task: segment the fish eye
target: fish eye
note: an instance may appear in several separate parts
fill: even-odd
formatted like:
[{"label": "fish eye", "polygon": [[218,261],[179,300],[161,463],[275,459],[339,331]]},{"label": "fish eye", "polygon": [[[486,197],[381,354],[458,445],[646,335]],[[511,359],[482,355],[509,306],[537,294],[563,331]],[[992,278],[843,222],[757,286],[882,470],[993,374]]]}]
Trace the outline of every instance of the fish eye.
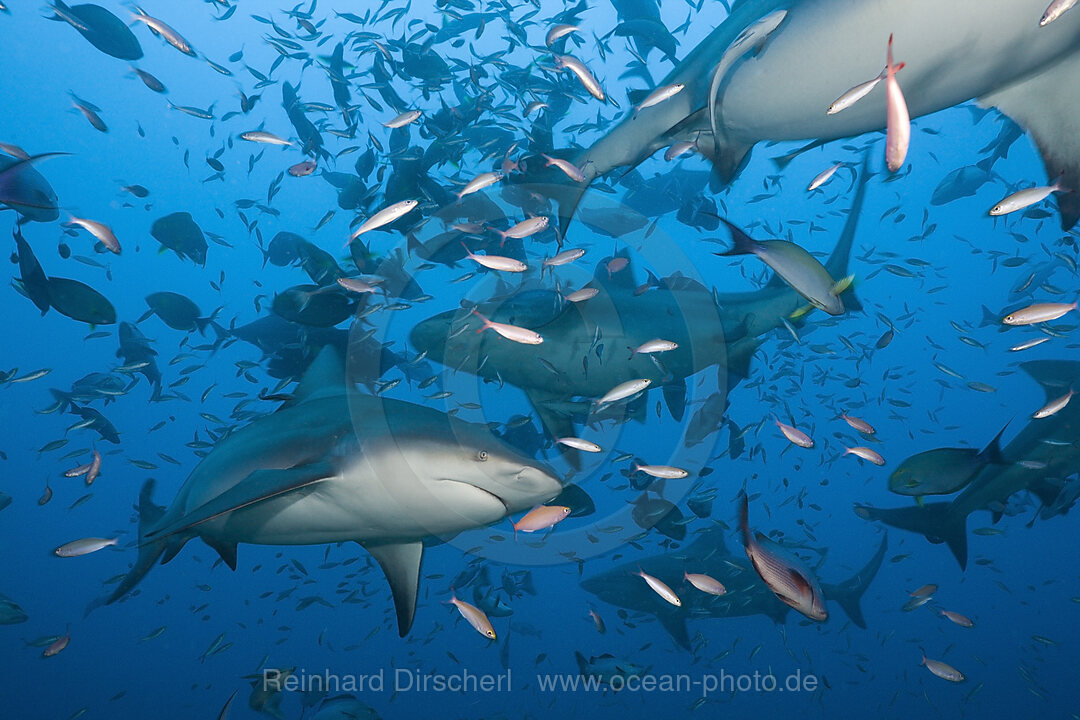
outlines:
[{"label": "fish eye", "polygon": [[480,450],[476,456],[477,460],[481,462],[488,460],[488,453],[484,450]]}]

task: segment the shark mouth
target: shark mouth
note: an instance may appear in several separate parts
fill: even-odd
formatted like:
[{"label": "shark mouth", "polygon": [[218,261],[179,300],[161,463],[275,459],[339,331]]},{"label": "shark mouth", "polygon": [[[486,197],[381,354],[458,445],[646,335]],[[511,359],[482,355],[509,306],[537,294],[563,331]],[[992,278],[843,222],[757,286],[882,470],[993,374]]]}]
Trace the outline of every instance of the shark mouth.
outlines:
[{"label": "shark mouth", "polygon": [[509,514],[510,510],[505,501],[497,495],[485,489],[464,481],[447,478],[441,478],[440,481],[453,483],[465,486],[490,497],[497,501],[503,508],[505,514]]}]

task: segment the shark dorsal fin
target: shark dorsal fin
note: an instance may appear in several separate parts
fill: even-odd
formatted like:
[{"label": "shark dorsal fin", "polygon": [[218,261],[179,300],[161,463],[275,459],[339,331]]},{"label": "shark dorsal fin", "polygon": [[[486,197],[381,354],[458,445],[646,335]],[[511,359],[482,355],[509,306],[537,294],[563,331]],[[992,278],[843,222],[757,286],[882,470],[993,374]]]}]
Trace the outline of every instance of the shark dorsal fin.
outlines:
[{"label": "shark dorsal fin", "polygon": [[364,546],[380,565],[390,585],[397,616],[399,634],[402,638],[410,631],[415,614],[419,583],[419,574],[423,551],[423,544],[419,541],[370,546]]},{"label": "shark dorsal fin", "polygon": [[294,405],[309,399],[323,389],[328,387],[339,388],[343,387],[345,383],[345,371],[340,354],[334,347],[327,345],[321,350],[316,358],[307,368],[293,394],[293,399],[289,404]]}]

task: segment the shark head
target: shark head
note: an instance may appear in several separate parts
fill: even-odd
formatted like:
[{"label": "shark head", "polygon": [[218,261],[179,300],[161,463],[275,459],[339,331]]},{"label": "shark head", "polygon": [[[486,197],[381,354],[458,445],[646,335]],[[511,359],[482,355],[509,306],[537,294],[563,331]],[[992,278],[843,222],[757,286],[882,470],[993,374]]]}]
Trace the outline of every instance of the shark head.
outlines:
[{"label": "shark head", "polygon": [[357,478],[354,487],[363,491],[364,514],[375,526],[386,525],[386,537],[443,536],[501,521],[507,514],[527,510],[556,496],[564,487],[556,471],[498,438],[487,424],[467,422],[429,408],[387,399],[364,396],[351,399],[356,436],[361,451],[353,453],[345,475]]},{"label": "shark head", "polygon": [[[446,352],[447,345],[451,341],[452,326],[455,318],[460,314],[456,311],[447,311],[424,320],[417,324],[410,332],[410,344],[420,352],[425,352],[427,358],[437,362],[442,362]],[[461,335],[465,335],[469,331],[464,331]]]}]

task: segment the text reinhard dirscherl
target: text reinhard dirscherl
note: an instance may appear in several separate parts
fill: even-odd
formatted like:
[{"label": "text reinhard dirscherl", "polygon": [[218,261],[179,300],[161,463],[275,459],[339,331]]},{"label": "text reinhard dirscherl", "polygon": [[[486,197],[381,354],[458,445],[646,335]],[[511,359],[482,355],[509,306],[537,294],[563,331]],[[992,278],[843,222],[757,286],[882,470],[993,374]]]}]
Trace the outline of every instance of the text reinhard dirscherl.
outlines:
[{"label": "text reinhard dirscherl", "polygon": [[[746,674],[735,674],[721,669],[716,673],[704,673],[699,675],[654,673],[597,675],[565,674],[535,674],[535,682],[540,691],[550,693],[622,691],[634,693],[690,693],[705,697],[713,693],[758,692],[814,692],[819,688],[818,676],[797,670],[784,676],[756,671]],[[474,673],[466,669],[452,673],[432,673],[406,668],[393,668],[391,672],[382,668],[367,674],[339,674],[326,670],[314,673],[304,669],[287,672],[276,669],[264,669],[262,683],[264,692],[305,692],[314,691],[364,693],[398,692],[506,693],[512,692],[512,671],[508,668],[502,673]]]}]

